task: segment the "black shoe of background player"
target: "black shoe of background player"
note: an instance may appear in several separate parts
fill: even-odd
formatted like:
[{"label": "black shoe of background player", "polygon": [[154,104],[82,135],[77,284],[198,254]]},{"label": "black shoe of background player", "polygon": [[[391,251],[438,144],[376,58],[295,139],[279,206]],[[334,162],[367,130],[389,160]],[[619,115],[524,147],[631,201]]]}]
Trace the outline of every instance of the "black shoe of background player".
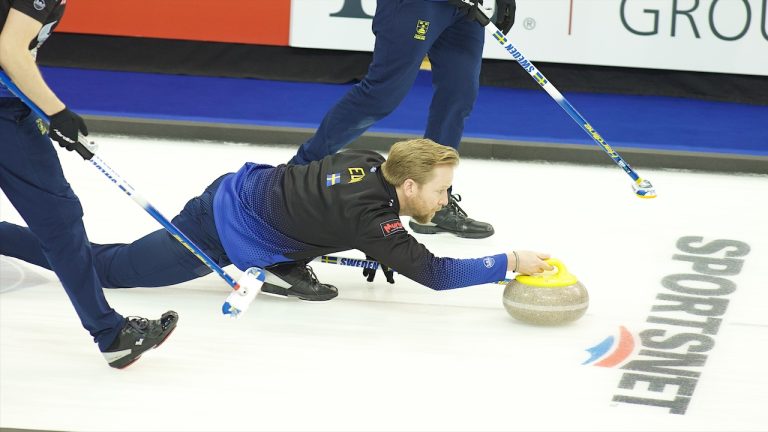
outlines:
[{"label": "black shoe of background player", "polygon": [[458,204],[461,200],[461,195],[449,195],[449,204],[434,214],[430,224],[420,224],[412,220],[409,223],[410,228],[416,233],[425,234],[433,234],[445,232],[451,233],[460,237],[477,239],[489,237],[495,233],[494,229],[492,225],[488,223],[474,220],[468,217],[467,214]]},{"label": "black shoe of background player", "polygon": [[334,298],[339,294],[337,289],[334,285],[324,284],[319,282],[311,267],[304,262],[292,262],[289,263],[272,266],[266,268],[267,278],[261,289],[263,293],[284,297],[296,297],[302,300],[311,301],[326,301]]},{"label": "black shoe of background player", "polygon": [[140,317],[127,317],[126,322],[115,340],[106,351],[102,353],[111,367],[121,369],[128,366],[140,358],[143,353],[162,344],[174,330],[178,321],[178,314],[173,311],[168,311],[157,320],[150,320]]}]

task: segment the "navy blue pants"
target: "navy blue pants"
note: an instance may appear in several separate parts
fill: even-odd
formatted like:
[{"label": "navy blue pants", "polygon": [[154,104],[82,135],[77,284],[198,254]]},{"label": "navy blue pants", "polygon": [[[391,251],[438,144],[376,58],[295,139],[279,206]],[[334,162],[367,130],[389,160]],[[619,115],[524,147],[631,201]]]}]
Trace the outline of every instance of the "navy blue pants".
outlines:
[{"label": "navy blue pants", "polygon": [[94,267],[92,252],[82,221],[83,211],[79,200],[66,180],[55,149],[38,119],[22,102],[14,98],[0,98],[0,187],[29,227],[27,239],[20,240],[0,235],[0,254],[9,249],[29,246],[19,241],[29,241],[36,245],[39,252],[39,260],[56,273],[72,303],[84,328],[88,330],[103,352],[113,342],[123,325],[125,319],[110,307],[105,298]]},{"label": "navy blue pants", "polygon": [[[471,112],[477,96],[484,38],[484,29],[477,22],[468,20],[465,14],[446,2],[425,0],[383,0],[377,2],[377,9],[373,21],[373,31],[376,37],[372,63],[364,79],[353,87],[325,116],[314,136],[302,145],[290,163],[305,164],[334,153],[357,138],[376,122],[391,113],[402,101],[414,83],[424,56],[428,53],[432,68],[434,92],[424,136],[440,144],[458,148],[463,132],[465,120]],[[416,37],[418,28],[423,28],[428,23],[423,41]]]},{"label": "navy blue pants", "polygon": [[[209,274],[211,270],[164,229],[159,229],[129,244],[92,244],[95,268],[101,283],[106,288],[159,287],[185,282]],[[216,230],[213,212],[213,197],[222,178],[220,177],[207,188],[202,195],[190,200],[172,222],[177,227],[210,257],[222,267],[231,264],[223,249]],[[0,247],[0,254],[14,257],[45,268],[51,268],[45,258],[41,244],[29,229],[8,223],[2,222],[0,226],[0,238],[3,244],[9,243],[9,247]]]}]

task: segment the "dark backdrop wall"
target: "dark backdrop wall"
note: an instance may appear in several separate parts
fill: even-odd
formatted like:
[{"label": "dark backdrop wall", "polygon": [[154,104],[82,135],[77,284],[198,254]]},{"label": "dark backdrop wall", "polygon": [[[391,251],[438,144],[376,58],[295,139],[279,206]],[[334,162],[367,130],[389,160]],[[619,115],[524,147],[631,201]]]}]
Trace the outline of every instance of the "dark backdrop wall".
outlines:
[{"label": "dark backdrop wall", "polygon": [[[358,52],[306,49],[277,46],[78,34],[57,32],[42,48],[38,56],[39,63],[48,66],[78,67],[96,69],[229,77],[241,77],[288,81],[343,83],[360,80],[365,74],[372,55],[367,52]],[[757,76],[612,67],[546,63],[536,63],[539,68],[559,90],[564,91],[682,97],[760,105],[768,105],[768,77]],[[538,85],[513,61],[484,60],[480,84],[494,86],[537,89]]]}]

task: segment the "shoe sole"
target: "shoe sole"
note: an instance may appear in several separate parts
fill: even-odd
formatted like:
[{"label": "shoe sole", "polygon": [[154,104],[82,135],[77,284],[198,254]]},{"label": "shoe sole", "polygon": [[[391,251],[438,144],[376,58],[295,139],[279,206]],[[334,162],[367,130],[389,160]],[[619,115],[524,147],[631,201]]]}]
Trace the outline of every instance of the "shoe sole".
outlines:
[{"label": "shoe sole", "polygon": [[462,238],[480,239],[489,237],[493,235],[496,231],[491,231],[479,233],[468,233],[444,229],[436,226],[420,226],[417,228],[410,224],[410,228],[415,232],[421,234],[432,234],[447,233],[455,235]]},{"label": "shoe sole", "polygon": [[330,295],[319,297],[321,296],[310,298],[305,298],[300,296],[296,296],[298,299],[307,302],[318,302],[327,301],[337,297],[338,294],[337,294],[330,296]]},{"label": "shoe sole", "polygon": [[152,349],[155,349],[164,343],[176,329],[175,323],[173,329],[159,342],[150,348],[146,350],[133,359],[129,362],[124,365],[117,367],[113,367],[121,370],[126,368],[134,363],[141,358],[143,354]]},{"label": "shoe sole", "polygon": [[269,293],[262,291],[263,294],[279,298],[295,298],[302,301],[311,302],[318,302],[327,301],[337,297],[338,293],[334,295],[318,296],[310,298],[301,296],[293,293],[287,294]]},{"label": "shoe sole", "polygon": [[282,298],[286,298],[291,297],[298,298],[299,300],[311,302],[326,301],[330,300],[338,296],[338,292],[330,294],[319,296],[307,297],[296,293],[287,288],[282,287],[272,284],[268,284],[271,286],[268,288],[274,291],[272,292],[265,291],[263,286],[261,293],[272,296]]}]

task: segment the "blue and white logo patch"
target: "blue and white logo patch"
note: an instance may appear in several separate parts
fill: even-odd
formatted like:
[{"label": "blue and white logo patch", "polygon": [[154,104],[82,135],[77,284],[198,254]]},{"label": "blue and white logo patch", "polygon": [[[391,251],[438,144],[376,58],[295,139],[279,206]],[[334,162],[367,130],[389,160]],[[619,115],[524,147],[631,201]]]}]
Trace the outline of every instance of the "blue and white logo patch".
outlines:
[{"label": "blue and white logo patch", "polygon": [[46,4],[44,0],[34,0],[33,5],[35,9],[39,11],[43,10],[46,6]]},{"label": "blue and white logo patch", "polygon": [[483,263],[485,266],[485,267],[490,269],[491,268],[495,265],[495,259],[492,257],[487,257],[483,258]]}]

